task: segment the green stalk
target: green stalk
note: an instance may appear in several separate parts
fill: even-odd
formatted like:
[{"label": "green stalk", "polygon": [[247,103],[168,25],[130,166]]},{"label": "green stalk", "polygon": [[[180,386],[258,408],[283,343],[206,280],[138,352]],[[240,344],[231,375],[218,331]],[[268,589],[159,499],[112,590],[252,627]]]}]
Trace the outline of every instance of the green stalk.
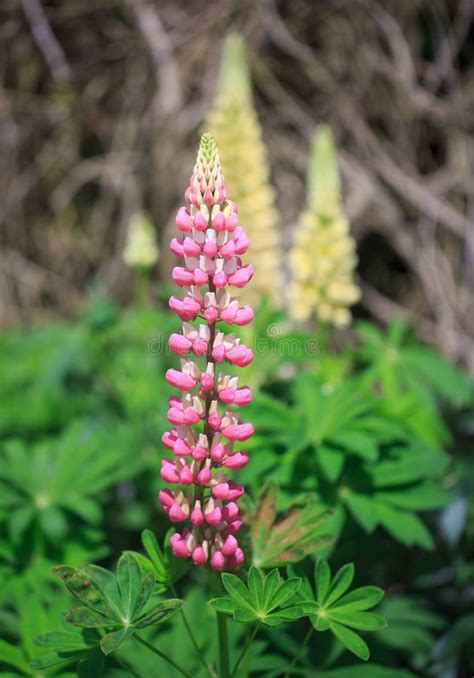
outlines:
[{"label": "green stalk", "polygon": [[150,273],[148,268],[140,266],[134,269],[134,273],[135,277],[134,282],[134,300],[136,307],[141,308],[147,306],[148,302],[149,286]]},{"label": "green stalk", "polygon": [[[227,627],[227,621],[225,615],[218,612],[216,614],[218,630],[220,667],[220,678],[230,678],[229,645]],[[222,589],[219,578],[212,573],[210,573],[210,582],[212,591],[214,596],[218,597],[222,595]]]},{"label": "green stalk", "polygon": [[246,655],[256,635],[258,628],[256,624],[251,635],[247,634],[246,640],[243,648],[232,671],[231,678],[235,678],[234,677],[241,662]]},{"label": "green stalk", "polygon": [[[190,625],[184,612],[182,608],[180,610],[180,614],[190,639],[198,656],[201,663],[210,677],[213,678],[213,675],[203,655],[195,637],[193,633]],[[176,589],[172,583],[170,589],[174,597],[177,598],[179,597],[177,593]]]},{"label": "green stalk", "polygon": [[135,634],[134,636],[136,640],[169,664],[178,671],[182,675],[187,677],[185,678],[191,678],[191,675],[184,670],[169,657],[147,641],[143,638]]},{"label": "green stalk", "polygon": [[299,651],[295,656],[292,661],[284,678],[290,678],[292,668],[294,667],[302,656],[307,645],[314,631],[314,627],[311,625],[303,641],[303,643]]}]

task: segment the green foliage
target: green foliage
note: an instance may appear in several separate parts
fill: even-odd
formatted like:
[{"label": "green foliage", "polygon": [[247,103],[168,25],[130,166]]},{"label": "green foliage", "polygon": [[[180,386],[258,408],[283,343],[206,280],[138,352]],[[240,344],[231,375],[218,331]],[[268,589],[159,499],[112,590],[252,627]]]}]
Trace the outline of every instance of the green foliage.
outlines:
[{"label": "green foliage", "polygon": [[427,548],[432,548],[432,538],[415,511],[430,510],[444,506],[450,501],[451,495],[438,482],[449,465],[449,457],[443,452],[411,439],[402,422],[384,415],[377,400],[366,392],[358,380],[347,381],[329,389],[316,376],[306,375],[296,379],[290,411],[284,404],[266,396],[254,399],[251,415],[261,440],[266,439],[266,444],[285,451],[280,455],[274,454],[272,469],[272,477],[288,486],[294,486],[294,477],[304,477],[303,486],[310,490],[316,490],[331,508],[346,508],[365,531],[372,532],[379,524],[406,545],[418,544]]},{"label": "green foliage", "polygon": [[164,549],[161,548],[155,536],[150,530],[147,529],[142,532],[142,543],[149,558],[149,562],[155,574],[156,580],[165,589],[170,587],[183,576],[191,566],[189,559],[178,559],[173,556],[169,543],[169,537],[174,531],[173,529],[169,530],[164,540],[166,545]]},{"label": "green foliage", "polygon": [[314,570],[314,585],[310,583],[308,579],[304,579],[299,594],[306,600],[315,600],[317,608],[314,614],[310,617],[313,627],[320,632],[329,630],[343,645],[348,650],[365,661],[370,657],[369,647],[356,631],[370,632],[379,631],[386,626],[386,621],[381,615],[366,611],[379,603],[384,594],[380,588],[373,586],[365,586],[348,591],[354,578],[354,567],[352,563],[344,565],[332,578],[330,567],[326,560],[319,559]]},{"label": "green foliage", "polygon": [[[124,424],[114,423],[115,428],[112,446],[108,427],[92,422],[77,420],[58,438],[45,440],[27,449],[24,443],[18,440],[6,442],[0,450],[0,514],[4,519],[9,536],[15,545],[36,530],[46,539],[57,544],[71,534],[71,516],[76,517],[80,525],[98,526],[102,518],[102,509],[97,497],[106,488],[124,478],[131,477],[140,470],[140,460],[130,458],[130,449],[134,444],[133,431]],[[79,528],[75,525],[74,532]]]},{"label": "green foliage", "polygon": [[[229,623],[231,666],[238,660],[250,626],[262,622],[252,648],[240,665],[259,677],[282,675],[300,651],[305,629],[327,612],[339,638],[330,629],[308,644],[295,668],[295,675],[407,678],[410,670],[432,677],[462,671],[469,665],[472,612],[474,467],[472,441],[473,419],[468,380],[430,349],[420,345],[400,324],[384,332],[367,323],[359,325],[357,343],[335,350],[330,336],[293,331],[283,313],[272,311],[263,302],[242,340],[254,348],[257,359],[238,376],[255,388],[254,401],[246,407],[245,418],[255,424],[256,435],[246,443],[251,462],[237,476],[245,485],[242,543],[247,560],[266,572],[252,571],[252,588],[244,566],[238,580],[249,596],[265,595],[265,585],[288,581],[272,568],[287,566],[302,582],[289,600],[271,609],[252,598],[252,605],[238,603],[226,588],[227,617],[242,616],[248,623]],[[82,676],[179,675],[172,666],[136,642],[125,643],[124,610],[102,611],[81,601],[68,615],[69,621],[93,627],[75,626],[61,619],[68,602],[48,574],[50,566],[64,561],[90,580],[125,552],[155,584],[147,604],[133,617],[133,631],[156,645],[194,677],[208,676],[181,614],[174,615],[167,624],[138,629],[137,622],[169,614],[159,606],[168,595],[186,600],[183,610],[207,665],[215,668],[218,649],[214,623],[215,609],[205,605],[209,591],[202,570],[184,560],[173,557],[169,548],[168,524],[156,503],[160,462],[167,453],[159,442],[166,423],[168,388],[164,379],[165,369],[176,361],[165,351],[167,335],[179,325],[169,312],[145,307],[121,312],[105,295],[97,293],[77,321],[0,334],[0,636],[0,673],[6,677],[39,675]],[[355,561],[361,589],[376,582],[390,591],[379,608],[389,625],[372,636],[374,664],[356,664],[366,648],[351,614],[339,618],[346,591],[333,601],[321,598],[307,578],[314,557],[327,557],[336,571],[346,562]],[[352,570],[346,568],[328,583],[348,580]],[[117,575],[109,575],[119,593],[116,604],[124,605]],[[106,657],[99,643],[112,633],[105,649],[120,648]],[[129,553],[141,540],[145,551]],[[344,642],[357,654],[344,653]],[[353,615],[373,615],[368,608]],[[185,658],[180,647],[191,647]],[[285,615],[298,618],[285,624]]]},{"label": "green foliage", "polygon": [[392,598],[387,598],[381,607],[381,611],[387,621],[388,627],[378,635],[378,640],[389,648],[393,648],[410,655],[412,664],[419,669],[425,666],[430,652],[435,644],[435,635],[444,625],[443,619],[429,610],[427,605],[423,600],[411,598],[404,596],[399,596]]},{"label": "green foliage", "polygon": [[166,600],[152,610],[145,611],[155,586],[155,577],[151,571],[144,574],[137,558],[131,553],[126,553],[119,559],[116,576],[106,569],[93,565],[85,566],[82,570],[62,565],[55,567],[52,572],[61,578],[70,592],[81,602],[82,606],[71,609],[64,618],[67,622],[80,628],[99,628],[114,629],[101,638],[100,646],[104,654],[109,654],[114,651],[138,629],[162,623],[175,614],[183,602],[177,599]]},{"label": "green foliage", "polygon": [[65,616],[65,621],[77,629],[72,631],[48,632],[38,637],[36,642],[41,646],[55,649],[52,653],[33,661],[32,666],[39,669],[60,664],[83,661],[81,671],[85,672],[88,664],[95,667],[96,675],[103,675],[96,668],[105,666],[100,654],[108,655],[114,652],[138,630],[164,623],[177,613],[183,602],[178,599],[169,599],[149,606],[155,585],[155,577],[152,571],[144,573],[137,557],[131,553],[126,553],[119,559],[116,574],[96,565],[87,565],[80,569],[62,565],[54,567],[52,572],[61,578],[69,592],[77,598],[81,605],[70,609]]},{"label": "green foliage", "polygon": [[248,574],[247,585],[236,575],[226,573],[222,574],[222,582],[228,595],[211,599],[208,604],[219,613],[232,616],[234,620],[245,623],[259,622],[271,627],[277,626],[283,622],[294,621],[315,611],[317,606],[311,601],[300,600],[295,603],[294,598],[301,584],[301,578],[293,577],[283,581],[278,570],[273,568],[266,576],[255,567],[251,567]]}]

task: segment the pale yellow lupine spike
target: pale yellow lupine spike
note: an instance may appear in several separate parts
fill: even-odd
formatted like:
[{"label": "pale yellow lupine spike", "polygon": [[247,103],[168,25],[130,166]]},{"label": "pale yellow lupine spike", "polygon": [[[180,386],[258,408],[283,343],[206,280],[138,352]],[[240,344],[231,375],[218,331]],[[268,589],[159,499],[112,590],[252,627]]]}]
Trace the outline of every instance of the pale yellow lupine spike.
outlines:
[{"label": "pale yellow lupine spike", "polygon": [[220,72],[218,87],[212,107],[205,122],[205,129],[211,132],[216,140],[230,198],[239,205],[239,221],[248,233],[251,244],[249,252],[254,263],[255,274],[251,283],[243,292],[242,298],[247,303],[256,305],[262,296],[268,296],[275,307],[279,305],[281,296],[281,244],[277,226],[278,217],[275,205],[275,194],[270,182],[270,172],[265,148],[262,139],[261,130],[253,104],[250,75],[244,40],[238,33],[232,33],[226,38]]},{"label": "pale yellow lupine spike", "polygon": [[131,216],[127,230],[127,236],[123,256],[124,260],[129,267],[134,268],[140,268],[145,269],[150,268],[158,261],[159,253],[154,227],[150,219],[146,213],[142,212],[136,212]]},{"label": "pale yellow lupine spike", "polygon": [[307,205],[298,222],[290,255],[291,279],[288,297],[290,315],[296,320],[303,321],[315,315],[319,321],[341,327],[349,324],[351,318],[349,307],[360,298],[360,292],[354,281],[354,271],[357,261],[354,238],[350,235],[348,222],[344,215],[341,196],[340,178],[337,165],[337,158],[332,133],[329,127],[321,126],[315,130],[309,163],[307,185]]}]

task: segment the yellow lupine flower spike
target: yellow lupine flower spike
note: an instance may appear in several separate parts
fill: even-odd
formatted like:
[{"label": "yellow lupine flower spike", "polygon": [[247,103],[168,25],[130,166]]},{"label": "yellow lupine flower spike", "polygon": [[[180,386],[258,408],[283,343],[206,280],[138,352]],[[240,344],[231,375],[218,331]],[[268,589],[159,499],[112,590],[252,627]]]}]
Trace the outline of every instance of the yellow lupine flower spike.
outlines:
[{"label": "yellow lupine flower spike", "polygon": [[251,283],[242,296],[247,304],[256,304],[263,295],[269,297],[275,307],[279,304],[281,296],[280,279],[282,267],[280,239],[277,227],[278,216],[275,206],[275,195],[270,183],[270,172],[260,126],[253,106],[250,76],[244,41],[240,35],[233,33],[226,39],[218,87],[213,106],[207,117],[205,128],[213,134],[218,144],[222,165],[225,169],[226,184],[233,199],[239,207],[239,221],[244,225],[250,240],[250,252],[255,265],[255,274]]},{"label": "yellow lupine flower spike", "polygon": [[307,201],[306,209],[300,216],[290,257],[292,280],[289,291],[289,311],[295,320],[304,321],[315,315],[322,322],[340,327],[348,325],[351,319],[349,307],[360,298],[360,291],[354,281],[354,271],[357,261],[355,250],[355,242],[349,231],[349,224],[343,213],[339,176],[332,132],[328,126],[321,126],[316,129],[313,140],[308,174]]},{"label": "yellow lupine flower spike", "polygon": [[143,212],[136,212],[131,217],[128,225],[126,242],[123,254],[124,260],[129,267],[147,269],[152,267],[157,261],[159,256],[159,252],[154,228],[147,214]]}]

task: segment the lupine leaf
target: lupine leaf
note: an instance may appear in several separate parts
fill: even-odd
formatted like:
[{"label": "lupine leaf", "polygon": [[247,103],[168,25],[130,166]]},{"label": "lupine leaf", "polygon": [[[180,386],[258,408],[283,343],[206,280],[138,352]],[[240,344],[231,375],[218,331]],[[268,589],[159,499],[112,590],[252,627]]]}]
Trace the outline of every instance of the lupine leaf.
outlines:
[{"label": "lupine leaf", "polygon": [[138,562],[131,553],[126,553],[118,560],[117,573],[117,580],[122,601],[122,606],[123,612],[128,623],[132,620],[137,597],[140,589],[142,578],[142,572]]},{"label": "lupine leaf", "polygon": [[252,598],[252,605],[258,609],[264,608],[263,607],[264,602],[263,597],[264,583],[264,579],[263,575],[260,570],[252,566],[249,570],[248,577],[248,586],[250,594]]},{"label": "lupine leaf", "polygon": [[301,584],[301,579],[295,577],[288,580],[282,583],[278,590],[274,593],[268,604],[269,609],[284,605],[290,598],[292,598],[299,588]]},{"label": "lupine leaf", "polygon": [[115,613],[106,597],[94,582],[91,576],[74,568],[63,565],[53,567],[52,572],[62,578],[68,590],[80,600],[83,604],[105,616],[115,618]]},{"label": "lupine leaf", "polygon": [[37,635],[35,639],[35,643],[40,646],[53,648],[66,651],[86,650],[95,645],[97,641],[97,635],[84,631],[80,632],[76,629],[60,631],[50,631]]},{"label": "lupine leaf", "polygon": [[148,614],[138,620],[134,625],[138,628],[142,628],[153,625],[157,625],[165,622],[175,615],[181,608],[183,604],[183,601],[179,599],[169,599],[162,602]]},{"label": "lupine leaf", "polygon": [[336,574],[331,584],[330,590],[324,600],[324,605],[328,607],[345,593],[350,586],[353,580],[355,572],[353,563],[343,565]]},{"label": "lupine leaf", "polygon": [[363,639],[357,634],[339,623],[330,621],[329,624],[332,633],[342,642],[344,646],[354,654],[365,661],[367,661],[370,655],[369,648]]},{"label": "lupine leaf", "polygon": [[112,572],[102,567],[92,564],[87,564],[83,569],[84,572],[91,577],[94,582],[106,598],[110,606],[114,611],[115,614],[119,619],[123,613],[121,597],[116,577]]},{"label": "lupine leaf", "polygon": [[334,603],[332,607],[336,608],[340,611],[353,612],[365,610],[376,605],[382,598],[384,594],[383,590],[374,586],[365,586],[353,590],[345,595]]},{"label": "lupine leaf", "polygon": [[385,619],[377,614],[365,611],[377,604],[383,596],[383,591],[377,587],[367,586],[358,588],[346,593],[352,582],[354,575],[354,567],[352,563],[342,566],[331,581],[330,566],[324,559],[320,559],[315,566],[314,577],[315,593],[306,579],[297,597],[301,597],[301,591],[305,591],[305,596],[312,595],[314,608],[312,613],[309,601],[302,601],[301,604],[305,612],[309,612],[312,625],[319,632],[331,631],[344,645],[348,649],[359,657],[365,660],[369,657],[368,647],[361,637],[352,630],[371,631],[377,631],[386,627]]},{"label": "lupine leaf", "polygon": [[139,587],[135,600],[132,612],[132,621],[139,615],[150,599],[154,590],[155,584],[155,575],[153,571],[150,571],[143,576],[141,581]]},{"label": "lupine leaf", "polygon": [[110,620],[97,612],[87,607],[77,607],[69,610],[65,616],[65,620],[69,623],[75,626],[85,628],[95,628],[99,627],[110,626],[111,624]]},{"label": "lupine leaf", "polygon": [[287,580],[282,580],[277,569],[273,570],[266,575],[251,566],[247,579],[247,585],[234,575],[225,574],[221,577],[229,597],[221,597],[210,600],[208,604],[217,611],[224,614],[232,615],[235,620],[244,623],[260,622],[269,626],[275,626],[287,621],[314,614],[317,608],[314,601],[295,600],[295,595],[301,584],[301,578],[293,577]]},{"label": "lupine leaf", "polygon": [[237,576],[226,573],[222,574],[222,580],[224,587],[234,600],[239,603],[242,607],[252,609],[254,602],[248,589],[242,581]]},{"label": "lupine leaf", "polygon": [[110,654],[119,648],[121,644],[131,637],[134,633],[134,629],[129,627],[124,627],[116,631],[109,633],[102,638],[100,642],[100,646],[102,650],[102,652],[106,655]]},{"label": "lupine leaf", "polygon": [[215,598],[208,601],[208,605],[212,608],[219,612],[226,614],[233,614],[239,607],[239,603],[229,598],[223,597]]},{"label": "lupine leaf", "polygon": [[302,560],[306,555],[313,553],[324,548],[333,541],[334,536],[326,525],[334,513],[312,499],[308,499],[307,503],[302,505],[293,505],[282,515],[277,520],[275,510],[277,493],[276,486],[272,485],[264,490],[259,499],[255,513],[250,517],[253,564],[263,568],[279,566]]},{"label": "lupine leaf", "polygon": [[331,579],[331,573],[329,564],[325,559],[320,559],[317,564],[315,570],[315,578],[317,594],[317,598],[318,602],[322,605],[325,601],[326,596],[328,592]]},{"label": "lupine leaf", "polygon": [[349,613],[342,611],[342,612],[337,608],[332,608],[330,615],[331,619],[344,625],[363,631],[378,631],[387,627],[387,623],[383,617],[374,613],[366,612]]},{"label": "lupine leaf", "polygon": [[165,583],[167,582],[167,569],[163,553],[153,532],[146,528],[142,533],[141,537],[143,545],[155,569],[156,578],[158,582]]}]

